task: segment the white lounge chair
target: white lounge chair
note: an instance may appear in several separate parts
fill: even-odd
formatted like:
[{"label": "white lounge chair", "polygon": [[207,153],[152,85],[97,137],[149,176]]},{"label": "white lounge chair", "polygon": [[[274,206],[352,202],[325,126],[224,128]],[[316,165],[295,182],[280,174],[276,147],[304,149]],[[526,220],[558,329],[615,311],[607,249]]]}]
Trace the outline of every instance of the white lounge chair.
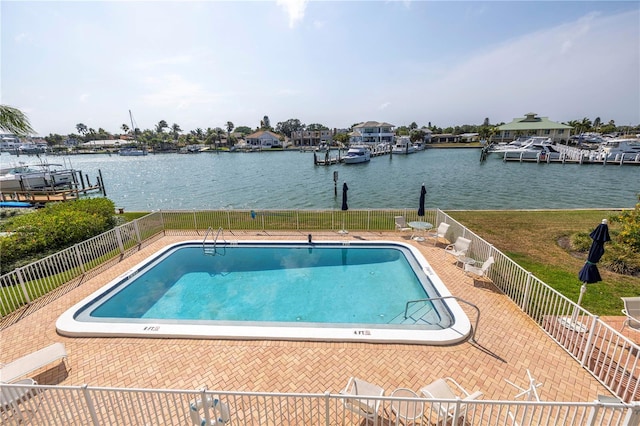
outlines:
[{"label": "white lounge chair", "polygon": [[37,382],[30,378],[25,378],[12,383],[15,387],[0,386],[0,411],[2,419],[14,420],[19,424],[25,421],[23,413],[20,407],[25,406],[25,411],[35,411],[33,405],[28,406],[27,401],[39,393],[38,389],[33,389],[32,386],[37,385]]},{"label": "white lounge chair", "polygon": [[480,278],[487,276],[488,272],[490,268],[494,262],[493,256],[491,256],[479,267],[475,266],[469,263],[464,263],[464,270],[466,275],[474,276]]},{"label": "white lounge chair", "polygon": [[351,377],[346,386],[340,393],[344,396],[343,401],[345,409],[353,412],[377,424],[379,407],[381,401],[378,399],[360,399],[356,396],[379,397],[384,395],[384,389],[376,385],[355,377]]},{"label": "white lounge chair", "polygon": [[451,225],[444,222],[441,222],[436,230],[429,231],[425,234],[425,238],[433,240],[434,246],[438,243],[441,239],[448,243],[448,241],[446,238],[446,234],[450,226]]},{"label": "white lounge chair", "polygon": [[433,406],[438,412],[439,420],[443,419],[445,424],[452,419],[452,425],[457,425],[459,419],[466,416],[468,409],[468,404],[464,402],[479,399],[483,394],[480,390],[470,394],[452,378],[448,377],[443,379],[439,379],[424,387],[420,390],[424,397],[431,399],[448,400],[453,400],[450,402],[444,402],[434,403]]},{"label": "white lounge chair", "polygon": [[413,230],[408,225],[404,216],[396,216],[394,217],[395,229],[398,231],[404,232]]},{"label": "white lounge chair", "polygon": [[457,261],[456,263],[460,261],[460,258],[465,257],[470,247],[471,240],[463,237],[458,237],[454,243],[446,246],[444,249],[445,256],[449,254],[455,257]]},{"label": "white lounge chair", "polygon": [[67,354],[63,343],[55,343],[44,348],[3,365],[0,369],[0,382],[9,383],[53,362],[60,360],[65,361]]},{"label": "white lounge chair", "polygon": [[631,329],[636,331],[640,331],[640,297],[622,297],[624,305],[624,309],[622,309],[622,313],[627,317],[623,323],[622,331],[626,325]]}]

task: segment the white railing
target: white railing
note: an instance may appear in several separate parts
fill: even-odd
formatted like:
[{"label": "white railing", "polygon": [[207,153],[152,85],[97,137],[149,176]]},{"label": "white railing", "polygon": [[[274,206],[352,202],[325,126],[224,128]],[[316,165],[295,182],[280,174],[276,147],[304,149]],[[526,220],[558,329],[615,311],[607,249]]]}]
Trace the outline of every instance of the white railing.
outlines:
[{"label": "white railing", "polygon": [[[80,386],[55,386],[0,384],[0,391],[7,396],[21,396],[2,410],[3,424],[43,424],[55,426],[150,425],[176,426],[210,424],[217,419],[230,426],[260,425],[361,425],[364,417],[345,408],[345,396],[338,393],[309,394],[299,393],[266,393],[193,390],[132,389]],[[412,423],[418,425],[445,424],[447,412],[464,415],[465,424],[478,426],[531,425],[615,425],[638,426],[640,417],[640,405],[598,401],[587,403],[472,400],[472,401],[421,398],[371,397],[358,397],[362,401],[379,400],[379,408],[372,416],[372,423],[382,426],[406,424],[406,417],[415,418]],[[207,409],[199,407],[198,401],[211,401]]]},{"label": "white railing", "polygon": [[[249,230],[315,231],[360,230],[394,230],[394,216],[403,215],[410,221],[419,219],[415,209],[392,210],[350,210],[346,211],[268,210],[163,211],[155,212],[48,257],[13,271],[0,277],[0,326],[5,327],[18,321],[26,312],[49,302],[67,289],[72,288],[84,279],[125,258],[159,235],[204,234],[209,227],[223,227],[231,232]],[[493,283],[544,329],[547,334],[561,346],[608,389],[626,402],[640,400],[640,347],[614,329],[525,270],[490,244],[440,210],[427,210],[421,219],[437,225],[442,221],[450,224],[447,236],[451,242],[460,235],[471,240],[469,256],[481,262],[491,256],[496,260],[488,273]]]},{"label": "white railing", "polygon": [[488,276],[498,288],[513,300],[519,307],[542,327],[544,331],[615,395],[628,402],[640,400],[640,346],[618,332],[595,316],[561,294],[521,267],[497,249],[443,212],[439,211],[436,223],[444,222],[449,223],[448,239],[453,242],[459,235],[472,240],[469,256],[482,262],[490,256],[494,256],[495,262],[491,267]]}]

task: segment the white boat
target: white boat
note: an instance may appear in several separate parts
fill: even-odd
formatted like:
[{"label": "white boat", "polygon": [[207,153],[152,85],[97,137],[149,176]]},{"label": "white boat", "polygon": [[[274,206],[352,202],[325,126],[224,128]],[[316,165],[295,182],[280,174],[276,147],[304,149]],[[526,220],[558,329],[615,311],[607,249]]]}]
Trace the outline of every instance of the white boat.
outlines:
[{"label": "white boat", "polygon": [[123,148],[119,150],[119,155],[122,156],[143,156],[147,155],[147,151],[143,149],[131,148]]},{"label": "white boat", "polygon": [[493,153],[495,152],[500,153],[504,153],[505,151],[509,151],[522,148],[524,145],[530,142],[530,138],[529,137],[525,138],[519,138],[515,140],[508,143],[504,143],[492,144],[487,147],[487,153]]},{"label": "white boat", "polygon": [[407,136],[400,136],[392,148],[392,154],[408,154],[415,153],[416,149]]},{"label": "white boat", "polygon": [[508,158],[533,159],[547,160],[548,159],[554,160],[560,158],[561,153],[555,149],[555,147],[551,139],[546,137],[530,137],[525,144],[520,147],[506,148],[500,151],[492,151],[499,154],[495,157],[501,159]]},{"label": "white boat", "polygon": [[604,154],[607,159],[618,159],[622,158],[626,160],[635,160],[640,153],[640,139],[630,138],[613,138],[602,142],[596,152]]},{"label": "white boat", "polygon": [[73,182],[73,175],[74,171],[69,169],[58,169],[63,165],[43,163],[29,166],[22,164],[0,169],[0,191],[21,191],[34,189],[53,188],[65,186],[70,186]]},{"label": "white boat", "polygon": [[362,163],[370,161],[371,153],[369,147],[365,146],[351,146],[343,158],[343,162],[346,164],[353,164]]}]

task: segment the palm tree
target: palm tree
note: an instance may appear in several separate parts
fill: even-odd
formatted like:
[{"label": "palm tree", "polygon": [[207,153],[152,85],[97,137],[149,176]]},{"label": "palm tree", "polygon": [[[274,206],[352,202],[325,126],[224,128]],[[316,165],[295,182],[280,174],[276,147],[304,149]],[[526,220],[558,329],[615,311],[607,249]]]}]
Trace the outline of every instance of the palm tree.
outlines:
[{"label": "palm tree", "polygon": [[182,130],[178,124],[174,123],[171,127],[172,133],[174,137],[174,141],[178,139],[178,135]]},{"label": "palm tree", "polygon": [[27,135],[31,133],[35,133],[26,115],[18,109],[7,105],[0,105],[0,129],[18,135]]},{"label": "palm tree", "polygon": [[234,125],[231,121],[229,121],[226,123],[227,135],[227,146],[230,146],[230,135],[233,130],[235,126]]}]

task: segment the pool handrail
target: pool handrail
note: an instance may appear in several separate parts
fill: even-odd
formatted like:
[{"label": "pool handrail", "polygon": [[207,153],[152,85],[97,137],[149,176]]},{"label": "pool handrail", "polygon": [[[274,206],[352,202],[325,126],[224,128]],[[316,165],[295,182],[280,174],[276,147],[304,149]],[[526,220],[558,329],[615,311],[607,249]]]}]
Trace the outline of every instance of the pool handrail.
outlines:
[{"label": "pool handrail", "polygon": [[437,297],[421,299],[406,301],[404,317],[406,320],[408,317],[407,313],[410,305],[414,303],[439,300],[449,299],[453,299],[459,302],[464,303],[474,308],[477,313],[475,327],[472,327],[472,333],[470,339],[471,343],[478,343],[475,339],[475,334],[479,324],[480,316],[480,309],[474,304],[470,302],[460,298],[456,296],[444,296],[440,297]]},{"label": "pool handrail", "polygon": [[206,241],[209,234],[212,230],[212,227],[210,226],[205,234],[202,245],[204,254],[208,254],[215,255],[216,253],[216,248],[218,237],[222,234],[223,236],[223,227],[219,227],[215,236],[213,243],[213,248],[209,250],[206,249]]}]

